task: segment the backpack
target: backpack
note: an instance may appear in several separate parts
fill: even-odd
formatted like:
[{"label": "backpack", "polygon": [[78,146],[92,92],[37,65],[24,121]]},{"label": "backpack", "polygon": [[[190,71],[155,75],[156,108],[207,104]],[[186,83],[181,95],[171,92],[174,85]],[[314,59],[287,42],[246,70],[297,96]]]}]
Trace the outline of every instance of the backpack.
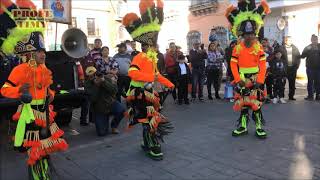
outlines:
[{"label": "backpack", "polygon": [[175,58],[168,54],[166,54],[165,63],[166,72],[169,74],[172,74],[177,72],[176,65],[176,63]]}]

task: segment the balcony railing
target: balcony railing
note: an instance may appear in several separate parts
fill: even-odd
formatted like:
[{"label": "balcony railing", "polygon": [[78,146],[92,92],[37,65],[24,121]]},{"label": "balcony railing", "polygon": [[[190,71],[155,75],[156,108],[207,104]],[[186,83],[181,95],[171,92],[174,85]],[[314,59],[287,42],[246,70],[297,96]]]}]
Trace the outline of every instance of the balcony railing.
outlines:
[{"label": "balcony railing", "polygon": [[192,4],[189,8],[189,10],[192,14],[196,16],[199,15],[203,15],[212,13],[216,12],[216,11],[218,7],[218,0],[207,0],[205,1],[204,1],[193,3]]}]

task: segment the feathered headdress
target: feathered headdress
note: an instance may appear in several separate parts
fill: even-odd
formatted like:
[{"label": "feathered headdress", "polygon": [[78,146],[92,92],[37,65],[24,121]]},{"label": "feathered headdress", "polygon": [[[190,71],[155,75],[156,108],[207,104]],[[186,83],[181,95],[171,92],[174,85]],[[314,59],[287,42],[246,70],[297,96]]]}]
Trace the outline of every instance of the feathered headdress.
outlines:
[{"label": "feathered headdress", "polygon": [[[10,0],[0,0],[0,22],[1,20],[0,29],[0,46],[2,51],[7,55],[15,53],[21,53],[38,50],[44,49],[44,45],[42,33],[45,29],[43,27],[35,28],[26,28],[18,26],[16,23],[11,10],[20,9],[36,9],[36,7],[31,0],[16,0],[16,3],[14,3]],[[28,18],[24,21],[30,21]]]},{"label": "feathered headdress", "polygon": [[238,7],[235,7],[231,5],[226,11],[225,15],[227,18],[231,26],[231,30],[233,35],[237,37],[241,36],[244,34],[249,33],[253,33],[257,35],[258,35],[260,30],[264,23],[263,20],[264,17],[271,12],[266,0],[261,0],[260,6],[256,7],[256,5],[255,0],[238,0]]},{"label": "feathered headdress", "polygon": [[157,0],[155,5],[154,0],[140,0],[139,9],[140,9],[141,19],[137,14],[133,13],[129,13],[125,15],[122,22],[125,27],[135,41],[137,41],[143,44],[147,44],[153,46],[155,46],[157,42],[158,34],[164,17],[163,12],[163,1],[161,0]]}]

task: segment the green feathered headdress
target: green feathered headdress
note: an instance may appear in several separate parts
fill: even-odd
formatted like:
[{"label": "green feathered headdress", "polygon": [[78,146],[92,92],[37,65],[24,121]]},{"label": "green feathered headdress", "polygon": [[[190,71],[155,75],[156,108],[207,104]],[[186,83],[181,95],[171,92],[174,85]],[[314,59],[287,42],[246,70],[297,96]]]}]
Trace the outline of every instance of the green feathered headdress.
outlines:
[{"label": "green feathered headdress", "polygon": [[21,53],[43,49],[44,49],[44,44],[42,35],[45,29],[44,27],[34,28],[26,27],[22,25],[29,24],[36,24],[36,20],[27,19],[23,21],[19,24],[17,24],[12,14],[11,10],[24,9],[36,9],[36,7],[31,0],[17,0],[15,5],[11,0],[1,0],[0,17],[1,24],[0,29],[0,46],[2,51],[7,55],[17,53]]},{"label": "green feathered headdress", "polygon": [[263,17],[264,19],[265,15],[270,13],[271,12],[269,7],[266,1],[262,0],[259,6],[257,7],[256,8],[255,0],[238,0],[238,7],[236,7],[230,6],[227,10],[225,15],[227,18],[231,26],[231,31],[233,35],[237,37],[241,36],[246,33],[253,33],[257,35],[259,34],[261,28],[264,24]]},{"label": "green feathered headdress", "polygon": [[163,1],[161,0],[157,0],[157,7],[155,4],[154,0],[141,0],[139,6],[141,17],[141,19],[137,14],[133,13],[129,13],[125,15],[122,22],[123,24],[134,40],[139,42],[143,44],[147,44],[153,46],[155,46],[157,43],[158,34],[160,30],[161,25],[163,21]]}]

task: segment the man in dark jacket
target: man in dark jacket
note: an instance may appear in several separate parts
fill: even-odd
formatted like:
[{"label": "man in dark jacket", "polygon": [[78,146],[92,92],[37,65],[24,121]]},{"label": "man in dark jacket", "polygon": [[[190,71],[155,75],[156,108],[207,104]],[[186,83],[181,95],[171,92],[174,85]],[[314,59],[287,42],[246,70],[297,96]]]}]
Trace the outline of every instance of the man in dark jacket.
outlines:
[{"label": "man in dark jacket", "polygon": [[117,98],[120,103],[121,101],[121,97],[125,97],[125,95],[127,92],[128,91],[131,79],[130,78],[128,75],[128,71],[131,63],[132,57],[128,52],[127,54],[127,47],[125,43],[119,43],[121,44],[117,45],[118,49],[118,53],[113,56],[113,59],[117,62],[119,66],[118,77],[118,91]]},{"label": "man in dark jacket", "polygon": [[207,54],[204,48],[201,48],[200,50],[200,42],[195,42],[193,46],[194,47],[189,53],[189,58],[191,63],[192,69],[192,100],[193,102],[196,98],[197,87],[199,87],[198,97],[200,101],[203,101],[203,83],[205,76],[205,62],[207,58]]},{"label": "man in dark jacket", "polygon": [[279,47],[286,66],[287,76],[287,77],[289,84],[289,100],[296,100],[294,97],[295,93],[295,89],[296,89],[295,85],[296,81],[296,77],[297,71],[300,65],[300,53],[297,47],[292,43],[292,39],[290,36],[286,36],[284,40],[285,43],[284,46]]},{"label": "man in dark jacket", "polygon": [[172,82],[175,86],[171,93],[174,100],[175,101],[177,97],[176,92],[176,87],[177,79],[176,75],[177,71],[176,67],[177,63],[176,61],[177,59],[177,51],[176,44],[173,42],[172,41],[169,45],[169,49],[165,56],[164,63],[165,61],[165,70],[167,74],[168,79]]},{"label": "man in dark jacket", "polygon": [[230,66],[231,56],[232,58],[232,53],[233,49],[237,43],[237,40],[233,40],[230,44],[225,50],[225,57],[227,64],[228,68],[227,66],[227,76],[231,82],[232,80],[233,82],[233,77]]},{"label": "man in dark jacket", "polygon": [[165,63],[164,56],[159,50],[159,45],[157,45],[157,59],[158,57],[157,66],[160,73],[161,74],[163,75],[166,74],[165,67]]},{"label": "man in dark jacket", "polygon": [[269,39],[267,38],[263,38],[261,41],[261,43],[263,47],[266,57],[267,70],[265,82],[266,87],[267,91],[267,94],[266,103],[269,103],[272,98],[273,100],[273,84],[274,84],[273,80],[274,80],[272,76],[271,69],[271,62],[274,57],[274,51],[273,47],[270,46]]},{"label": "man in dark jacket", "polygon": [[306,67],[308,82],[308,87],[307,85],[308,92],[308,96],[304,99],[309,100],[313,100],[314,98],[314,90],[316,94],[316,100],[320,100],[320,45],[318,42],[318,38],[316,35],[312,35],[311,40],[312,43],[306,47],[304,49],[302,53],[301,58],[306,58]]}]

